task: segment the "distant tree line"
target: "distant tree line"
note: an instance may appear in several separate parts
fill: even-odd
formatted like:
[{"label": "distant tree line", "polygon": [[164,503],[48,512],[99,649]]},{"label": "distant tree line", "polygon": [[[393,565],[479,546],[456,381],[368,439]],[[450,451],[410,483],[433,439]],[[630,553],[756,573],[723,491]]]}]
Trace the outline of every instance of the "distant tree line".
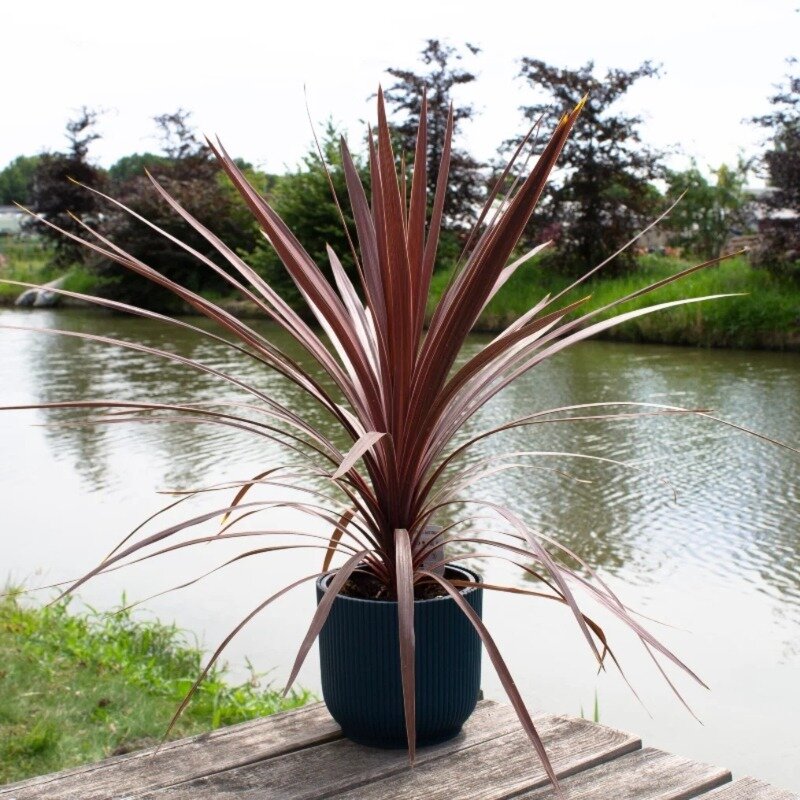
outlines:
[{"label": "distant tree line", "polygon": [[[497,198],[513,188],[564,111],[585,97],[587,102],[528,230],[526,245],[553,240],[546,266],[569,275],[581,274],[621,248],[675,199],[682,198],[662,226],[669,231],[668,244],[699,258],[720,256],[733,234],[760,233],[755,263],[797,278],[800,270],[800,78],[790,75],[771,100],[772,112],[752,120],[768,133],[763,157],[703,171],[695,162],[683,172],[666,169],[664,154],[646,146],[641,139],[642,117],[619,110],[618,103],[636,82],[659,78],[660,67],[648,61],[631,70],[613,68],[600,75],[592,61],[576,69],[560,68],[532,58],[522,58],[517,78],[529,88],[531,98],[521,110],[525,128],[501,149],[505,160],[532,130]],[[66,125],[67,146],[63,151],[18,157],[0,172],[0,204],[20,202],[80,239],[93,240],[87,225],[110,242],[194,290],[223,293],[227,282],[188,252],[153,229],[157,227],[227,270],[208,240],[177,216],[152,185],[155,180],[204,226],[208,227],[292,300],[294,290],[276,255],[192,126],[190,113],[182,109],[153,118],[161,150],[123,156],[106,171],[91,159],[91,146],[100,137],[98,113],[84,107]],[[426,92],[428,121],[427,179],[432,197],[451,107],[455,129],[445,221],[437,268],[452,267],[468,239],[479,208],[500,177],[504,161],[481,163],[463,146],[463,131],[478,111],[463,98],[476,78],[481,49],[469,43],[459,48],[431,38],[422,49],[419,68],[390,68],[385,97],[391,115],[399,170],[413,171],[414,139]],[[330,191],[331,181],[351,235],[353,225],[342,168],[339,131],[329,122],[318,143],[327,173],[314,146],[293,171],[270,176],[245,162],[239,162],[256,188],[269,199],[323,269],[327,262],[326,247],[329,243],[349,270],[354,269],[348,238]],[[80,262],[101,276],[104,293],[157,308],[167,303],[169,295],[43,225],[34,223],[38,232],[52,240],[55,261],[62,265]],[[746,187],[748,173],[759,170],[769,183],[757,217]],[[607,269],[620,272],[633,268],[637,249],[632,246],[617,256]],[[360,174],[368,184],[366,142],[350,142]]]}]

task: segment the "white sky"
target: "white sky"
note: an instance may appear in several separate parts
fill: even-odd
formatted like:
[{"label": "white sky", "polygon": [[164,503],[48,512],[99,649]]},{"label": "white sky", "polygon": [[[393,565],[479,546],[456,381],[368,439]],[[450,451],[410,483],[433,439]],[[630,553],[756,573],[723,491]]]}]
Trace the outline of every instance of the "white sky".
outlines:
[{"label": "white sky", "polygon": [[3,67],[0,167],[19,154],[64,147],[64,122],[83,104],[108,110],[100,125],[104,137],[94,148],[95,159],[106,166],[128,152],[157,149],[151,116],[187,107],[201,131],[219,134],[230,151],[274,172],[295,164],[310,142],[302,88],[307,85],[315,120],[331,116],[360,140],[359,121],[373,118],[369,97],[389,66],[413,67],[426,38],[443,38],[455,45],[467,40],[484,48],[475,64],[480,79],[468,91],[481,114],[466,132],[465,142],[479,158],[492,158],[498,144],[521,129],[520,107],[531,94],[515,77],[519,57],[529,55],[560,66],[577,66],[592,58],[600,66],[632,68],[647,58],[664,63],[664,78],[643,81],[630,92],[626,107],[646,115],[645,140],[658,147],[678,144],[703,165],[735,160],[738,151],[755,152],[763,134],[741,120],[765,110],[772,85],[784,76],[786,56],[796,55],[800,20],[796,0],[673,0],[669,3],[571,0],[549,3],[502,0],[407,0],[393,4],[352,0],[271,0],[210,3],[205,0],[139,0],[127,3],[90,0],[3,3],[0,16]]}]

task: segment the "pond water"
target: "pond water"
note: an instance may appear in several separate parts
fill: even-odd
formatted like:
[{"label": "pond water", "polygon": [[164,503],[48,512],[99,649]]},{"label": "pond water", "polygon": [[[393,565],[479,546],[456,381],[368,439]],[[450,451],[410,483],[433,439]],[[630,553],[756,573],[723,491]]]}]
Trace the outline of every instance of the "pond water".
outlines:
[{"label": "pond water", "polygon": [[[510,505],[536,526],[583,555],[633,608],[670,626],[648,623],[712,688],[707,692],[676,676],[702,727],[679,704],[633,636],[599,615],[647,711],[615,673],[596,675],[591,656],[567,611],[530,598],[494,593],[485,599],[485,617],[530,707],[590,716],[596,695],[602,722],[639,733],[647,743],[800,791],[800,457],[705,419],[677,417],[543,426],[487,440],[471,457],[484,458],[502,450],[575,451],[625,461],[630,467],[546,456],[529,463],[568,471],[572,477],[537,469],[496,474],[472,490],[472,496]],[[64,427],[55,412],[0,413],[0,494],[4,519],[0,535],[0,579],[35,586],[77,576],[94,564],[133,526],[170,500],[156,491],[250,478],[278,457],[272,447],[233,430],[197,424]],[[560,355],[499,396],[470,427],[474,432],[496,421],[567,403],[628,400],[710,408],[718,415],[797,445],[800,440],[800,358],[793,354],[704,350],[589,342]],[[227,399],[235,395],[219,380],[138,353],[71,338],[0,329],[0,404],[49,402],[88,397],[162,401]],[[320,559],[315,550],[243,560],[192,586],[148,601],[146,611],[195,632],[205,647],[213,647],[258,602],[290,579],[317,571]],[[325,418],[276,378],[213,343],[153,322],[87,312],[2,310],[0,324],[54,327],[132,339],[172,350],[244,377],[326,426]],[[277,682],[286,677],[315,603],[310,585],[287,595],[245,629],[228,650],[227,659],[236,678],[246,674],[246,659]],[[218,565],[231,552],[223,545],[192,548],[92,581],[81,590],[81,601],[103,608],[161,591]],[[299,683],[319,691],[318,658],[312,652]],[[487,662],[483,682],[487,696],[502,699],[502,688]],[[491,580],[526,582],[493,564],[478,564]],[[272,511],[269,526],[287,523],[285,512]],[[476,351],[487,339],[475,336],[467,348]],[[206,497],[194,509],[220,507]]]}]

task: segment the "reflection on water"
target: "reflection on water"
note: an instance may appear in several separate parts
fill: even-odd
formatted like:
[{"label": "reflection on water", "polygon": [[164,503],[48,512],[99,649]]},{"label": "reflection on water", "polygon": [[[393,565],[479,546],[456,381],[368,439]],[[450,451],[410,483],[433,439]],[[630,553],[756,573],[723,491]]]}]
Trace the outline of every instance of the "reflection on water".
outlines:
[{"label": "reflection on water", "polygon": [[[80,338],[30,333],[25,338],[32,381],[39,402],[56,402],[87,397],[138,402],[168,403],[222,401],[246,402],[253,399],[219,378],[168,360],[120,347],[106,347]],[[199,423],[183,423],[172,426],[156,425],[116,426],[112,434],[107,427],[52,427],[46,432],[56,454],[71,459],[92,489],[108,488],[108,476],[113,460],[119,457],[119,445],[151,451],[156,461],[168,466],[162,478],[167,485],[178,486],[191,482],[219,464],[253,457],[268,460],[275,455],[269,441],[256,439],[222,427]],[[84,333],[135,341],[150,348],[165,350],[199,361],[224,373],[231,373],[320,424],[321,415],[302,393],[290,394],[285,382],[256,362],[226,348],[223,344],[204,339],[193,332],[131,318],[64,313],[52,315],[55,325]],[[70,418],[69,412],[48,412],[49,423]],[[299,356],[289,340],[282,343],[290,356]],[[48,317],[36,322],[37,326],[50,326]],[[230,448],[236,447],[232,458]]]},{"label": "reflection on water", "polygon": [[[655,567],[677,569],[689,559],[730,579],[751,581],[752,572],[758,571],[764,584],[757,588],[774,591],[796,605],[800,602],[800,559],[797,514],[799,501],[798,460],[789,453],[707,419],[650,417],[609,423],[563,423],[516,430],[487,441],[483,452],[514,450],[571,451],[617,459],[632,466],[625,468],[576,459],[550,459],[590,485],[528,471],[512,476],[504,474],[480,491],[511,504],[522,502],[532,520],[593,563],[632,580],[645,580]],[[553,362],[510,389],[480,420],[481,428],[497,419],[570,402],[630,400],[711,409],[719,415],[796,443],[800,429],[800,366],[795,355],[696,350],[590,343]]]},{"label": "reflection on water", "polygon": [[[798,523],[800,461],[787,452],[705,419],[681,417],[644,417],[608,423],[556,423],[516,429],[485,440],[467,456],[475,464],[511,451],[570,452],[619,460],[624,466],[565,456],[538,455],[514,459],[533,466],[495,474],[473,487],[470,497],[504,503],[584,557],[641,609],[694,630],[695,638],[682,645],[721,687],[716,706],[701,699],[708,727],[702,734],[670,709],[668,731],[630,711],[631,699],[612,685],[600,689],[604,721],[637,729],[660,745],[750,771],[800,790],[800,744],[795,730],[800,662],[800,533]],[[61,578],[87,567],[136,521],[160,505],[153,489],[247,478],[275,460],[276,448],[268,441],[209,424],[73,426],[54,425],[70,412],[28,413],[0,418],[0,485],[7,524],[0,546],[3,576]],[[586,343],[537,368],[494,400],[463,431],[465,437],[524,413],[571,403],[627,400],[704,408],[786,441],[800,441],[800,363],[796,355]],[[214,377],[133,351],[104,347],[80,339],[0,330],[0,403],[54,402],[87,397],[156,402],[242,400],[241,392]],[[151,322],[90,313],[1,311],[0,323],[57,327],[129,339],[199,360],[251,382],[330,432],[330,422],[305,397],[257,363],[191,333]],[[203,590],[153,608],[203,633],[212,644],[237,621],[234,596],[269,584],[272,574],[252,571],[245,585],[222,576]],[[536,684],[521,683],[529,702],[573,714],[594,689],[585,652],[580,663],[536,659]],[[285,675],[310,599],[280,614],[269,642],[247,638],[231,659],[247,652]],[[494,606],[503,612],[495,626],[518,673],[532,656],[513,625],[529,606],[506,605],[505,597]],[[94,602],[113,605],[123,587],[145,593],[162,587],[158,568],[87,591]],[[751,737],[759,718],[771,720],[763,735],[780,737],[780,745],[733,743],[733,713]],[[543,612],[537,636],[554,636],[547,650],[571,652],[571,638]],[[303,357],[284,337],[271,330],[271,339],[295,358]],[[645,695],[663,692],[657,676],[644,685]],[[305,675],[305,685],[317,685],[313,664]],[[726,680],[735,674],[739,683],[726,694]],[[487,340],[475,336],[468,348],[475,351]],[[486,689],[497,694],[493,676],[486,675]],[[49,424],[35,429],[23,421]]]}]

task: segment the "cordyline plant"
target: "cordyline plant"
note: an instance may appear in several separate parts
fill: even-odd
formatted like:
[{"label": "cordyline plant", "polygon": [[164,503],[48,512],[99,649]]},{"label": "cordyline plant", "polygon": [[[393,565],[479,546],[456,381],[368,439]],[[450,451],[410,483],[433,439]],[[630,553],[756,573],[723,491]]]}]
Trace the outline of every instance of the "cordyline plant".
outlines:
[{"label": "cordyline plant", "polygon": [[[255,305],[305,350],[311,366],[302,365],[242,320],[133,257],[86,224],[87,247],[163,287],[218,325],[227,336],[124,303],[56,289],[61,294],[167,323],[215,340],[275,371],[314,401],[332,418],[352,444],[344,451],[313,424],[253,385],[196,360],[137,343],[72,331],[30,328],[136,350],[213,375],[248,396],[240,402],[163,404],[100,399],[42,404],[23,408],[84,408],[107,412],[78,421],[78,425],[127,421],[202,422],[230,427],[281,445],[292,454],[291,464],[276,465],[249,479],[186,493],[178,502],[201,491],[237,489],[230,503],[147,536],[128,535],[104,560],[64,591],[70,593],[94,576],[171,551],[208,542],[286,535],[298,540],[246,550],[227,563],[267,552],[316,546],[325,552],[320,572],[300,578],[261,602],[223,641],[174,717],[170,727],[232,637],[261,610],[291,589],[327,573],[337,552],[347,557],[335,571],[311,621],[287,682],[289,691],[338,594],[354,576],[369,575],[398,606],[401,671],[409,754],[413,761],[415,747],[414,600],[422,587],[450,596],[477,630],[522,725],[555,787],[559,784],[537,731],[492,636],[460,592],[475,582],[455,579],[443,567],[468,557],[495,557],[510,562],[541,583],[540,592],[481,582],[485,589],[531,595],[567,605],[601,668],[608,657],[619,667],[601,628],[581,611],[572,589],[577,587],[632,629],[669,681],[657,657],[662,656],[702,684],[699,678],[635,619],[632,613],[577,555],[531,527],[512,510],[486,501],[467,501],[484,515],[459,518],[431,534],[437,515],[445,516],[478,479],[518,465],[501,457],[460,468],[460,457],[482,440],[515,428],[564,421],[702,412],[667,406],[627,403],[570,405],[515,418],[454,445],[454,438],[488,401],[519,377],[566,348],[623,321],[704,297],[663,303],[596,321],[605,311],[715,262],[689,268],[596,310],[574,315],[586,300],[561,305],[561,296],[545,297],[474,356],[456,366],[461,347],[483,309],[531,253],[508,263],[583,104],[564,115],[529,173],[505,191],[513,165],[532,137],[531,131],[488,196],[453,277],[426,326],[426,308],[443,216],[453,125],[451,112],[434,197],[426,196],[427,116],[422,113],[410,181],[398,170],[382,95],[378,94],[378,129],[368,137],[372,198],[367,197],[346,144],[342,141],[343,166],[359,245],[351,242],[360,285],[354,286],[334,252],[328,251],[334,282],[330,283],[273,209],[250,184],[220,143],[208,142],[214,154],[267,236],[326,337],[307,324],[248,264],[180,206],[151,176],[155,190],[180,217],[213,245],[229,266],[228,271],[108,196],[101,195],[197,257]],[[330,536],[301,531],[241,529],[241,521],[261,510],[280,507],[298,510],[333,528]],[[244,500],[249,489],[259,484],[301,491],[306,500]],[[216,534],[171,542],[179,533],[221,516],[224,524]],[[441,547],[448,541],[468,546],[469,555],[448,553]],[[488,513],[503,524],[499,529],[481,522]],[[550,453],[507,453],[507,458]]]}]

